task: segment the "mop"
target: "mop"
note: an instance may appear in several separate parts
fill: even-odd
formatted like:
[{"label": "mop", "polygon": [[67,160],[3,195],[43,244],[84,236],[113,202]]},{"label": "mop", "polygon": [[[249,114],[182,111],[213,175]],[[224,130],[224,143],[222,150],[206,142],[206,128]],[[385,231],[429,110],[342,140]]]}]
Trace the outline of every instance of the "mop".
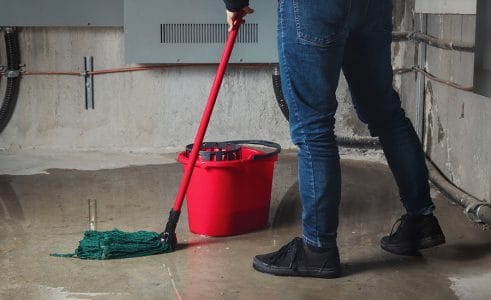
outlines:
[{"label": "mop", "polygon": [[144,231],[132,232],[126,232],[115,229],[110,231],[86,231],[76,250],[72,253],[63,254],[57,253],[51,254],[51,256],[62,257],[76,257],[82,259],[90,259],[99,260],[137,257],[157,254],[162,253],[171,252],[176,249],[177,241],[175,232],[184,199],[204,137],[218,94],[235,42],[242,20],[243,16],[239,15],[235,20],[226,42],[218,67],[212,87],[198,129],[189,158],[189,162],[185,170],[171,211],[164,232],[160,233]]}]

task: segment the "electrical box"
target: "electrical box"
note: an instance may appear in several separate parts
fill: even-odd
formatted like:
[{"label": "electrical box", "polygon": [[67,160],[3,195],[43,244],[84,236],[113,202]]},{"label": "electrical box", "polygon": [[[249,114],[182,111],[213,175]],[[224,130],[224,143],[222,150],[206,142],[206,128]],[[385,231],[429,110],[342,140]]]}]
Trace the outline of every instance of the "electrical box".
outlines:
[{"label": "electrical box", "polygon": [[476,14],[476,0],[415,0],[415,13],[441,14]]},{"label": "electrical box", "polygon": [[99,27],[121,27],[123,24],[123,0],[18,0],[0,0],[0,26],[26,27],[47,26],[65,26],[78,27],[82,26]]},{"label": "electrical box", "polygon": [[[227,35],[225,8],[223,1],[218,0],[124,0],[125,59],[127,63],[162,63],[169,64],[192,63],[218,63]],[[276,41],[277,5],[277,0],[263,0],[257,1],[251,0],[250,5],[256,11],[252,14],[245,17],[246,23],[241,26],[230,62],[235,63],[277,63]]]}]

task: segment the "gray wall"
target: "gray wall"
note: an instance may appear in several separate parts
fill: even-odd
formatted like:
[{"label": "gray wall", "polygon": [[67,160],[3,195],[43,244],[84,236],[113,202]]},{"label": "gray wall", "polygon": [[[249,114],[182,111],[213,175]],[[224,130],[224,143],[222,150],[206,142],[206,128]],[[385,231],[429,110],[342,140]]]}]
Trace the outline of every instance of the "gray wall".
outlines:
[{"label": "gray wall", "polygon": [[[394,76],[394,85],[400,96],[402,104],[406,112],[406,114],[413,122],[416,122],[416,73],[405,73]],[[406,1],[393,1],[394,5],[393,17],[394,31],[413,31],[415,26],[418,26],[413,13],[414,5],[414,0],[410,0]],[[417,53],[415,43],[405,41],[401,42],[393,42],[393,69],[409,67],[417,64]]]},{"label": "gray wall", "polygon": [[[462,91],[434,81],[426,79],[425,88],[425,116],[424,149],[428,156],[451,181],[460,188],[478,198],[487,201],[491,201],[491,117],[491,99],[469,92]],[[468,53],[444,50],[428,46],[426,67],[429,71],[438,77],[458,83],[464,86],[472,86],[474,67],[474,54]],[[475,15],[428,15],[428,33],[441,39],[469,42],[474,42],[475,28]],[[414,121],[415,117],[416,97],[416,73],[408,73],[401,76],[401,97],[409,117]],[[416,43],[405,43],[406,48],[401,52],[401,58],[405,66],[417,65],[417,54]],[[406,27],[402,30],[419,30],[418,16],[406,13],[401,23]],[[409,1],[397,1],[395,6],[405,7],[409,11],[413,10],[414,0]]]},{"label": "gray wall", "polygon": [[[197,66],[193,67],[179,67],[156,71],[148,71],[95,76],[95,110],[84,110],[84,82],[82,77],[53,76],[23,76],[18,104],[10,124],[0,136],[0,148],[11,149],[102,150],[107,151],[166,152],[178,150],[193,140],[215,72],[216,66]],[[219,140],[253,138],[273,140],[288,148],[292,147],[288,131],[288,125],[277,106],[271,81],[272,67],[240,67],[232,66],[226,75],[207,135],[206,140]],[[81,71],[84,55],[94,55],[95,69],[111,68],[124,66],[124,36],[122,28],[23,28],[20,32],[20,44],[22,61],[27,67],[27,71]],[[340,103],[337,125],[338,135],[363,135],[367,133],[365,126],[359,123],[351,108],[346,83],[342,79],[338,92]]]},{"label": "gray wall", "polygon": [[[426,128],[425,147],[428,154],[450,180],[459,187],[480,199],[491,200],[491,99],[469,92],[461,91],[433,81],[426,81]],[[449,51],[428,47],[427,66],[429,71],[439,77],[451,80],[465,86],[472,86],[474,67],[474,54]],[[474,42],[475,26],[475,16],[443,15],[432,15],[429,17],[428,28],[429,34],[445,39],[469,42]]]},{"label": "gray wall", "polygon": [[[13,149],[22,148],[41,148],[67,150],[92,150],[165,152],[179,149],[192,141],[214,76],[215,66],[199,66],[188,68],[180,67],[162,70],[95,76],[95,110],[85,110],[84,99],[84,82],[82,77],[52,76],[26,76],[22,78],[18,105],[11,122],[0,136],[0,147]],[[269,68],[231,68],[227,74],[208,133],[208,139],[224,140],[234,138],[260,138],[276,140],[289,147],[287,125],[275,103]],[[124,67],[124,37],[122,28],[23,28],[20,33],[20,43],[22,62],[26,64],[28,71],[81,70],[84,55],[94,55],[95,69]]]}]

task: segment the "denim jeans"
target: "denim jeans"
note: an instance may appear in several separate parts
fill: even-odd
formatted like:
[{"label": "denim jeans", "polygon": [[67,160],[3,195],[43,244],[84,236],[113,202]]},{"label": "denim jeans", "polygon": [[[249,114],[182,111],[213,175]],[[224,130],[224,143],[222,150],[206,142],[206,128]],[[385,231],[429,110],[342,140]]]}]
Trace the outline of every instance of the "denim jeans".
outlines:
[{"label": "denim jeans", "polygon": [[278,47],[283,90],[289,109],[290,132],[293,143],[298,146],[298,167],[299,189],[303,210],[302,214],[303,238],[306,243],[319,247],[331,247],[336,245],[339,206],[341,195],[341,180],[340,159],[334,131],[336,109],[338,105],[335,94],[341,69],[346,77],[350,90],[354,107],[360,120],[367,124],[372,136],[378,136],[389,165],[398,186],[401,201],[409,214],[429,214],[435,209],[429,193],[428,173],[421,145],[410,120],[406,117],[398,95],[392,88],[391,43],[392,19],[392,0],[280,0],[278,8]]}]

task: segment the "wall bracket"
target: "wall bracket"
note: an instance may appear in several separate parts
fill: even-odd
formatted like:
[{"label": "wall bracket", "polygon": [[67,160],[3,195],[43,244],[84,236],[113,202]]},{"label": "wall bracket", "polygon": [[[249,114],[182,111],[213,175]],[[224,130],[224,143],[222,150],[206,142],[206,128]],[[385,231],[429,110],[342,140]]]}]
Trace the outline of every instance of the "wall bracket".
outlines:
[{"label": "wall bracket", "polygon": [[87,111],[90,108],[94,109],[95,108],[94,103],[94,75],[90,72],[93,72],[94,69],[93,64],[93,56],[85,56],[84,59],[84,67],[83,65],[84,71],[80,73],[84,77],[85,91],[85,107]]}]

